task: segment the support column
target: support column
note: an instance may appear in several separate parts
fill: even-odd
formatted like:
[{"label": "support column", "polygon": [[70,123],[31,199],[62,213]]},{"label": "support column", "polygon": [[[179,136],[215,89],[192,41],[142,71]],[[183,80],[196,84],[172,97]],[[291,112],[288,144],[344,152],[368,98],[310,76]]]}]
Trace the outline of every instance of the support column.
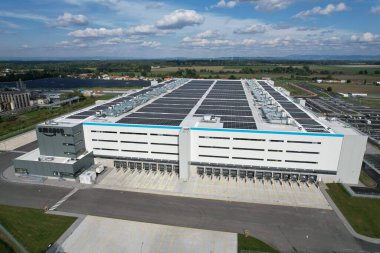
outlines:
[{"label": "support column", "polygon": [[191,132],[189,128],[182,128],[179,134],[179,175],[181,180],[186,181],[189,179],[190,174],[190,170],[191,150]]}]

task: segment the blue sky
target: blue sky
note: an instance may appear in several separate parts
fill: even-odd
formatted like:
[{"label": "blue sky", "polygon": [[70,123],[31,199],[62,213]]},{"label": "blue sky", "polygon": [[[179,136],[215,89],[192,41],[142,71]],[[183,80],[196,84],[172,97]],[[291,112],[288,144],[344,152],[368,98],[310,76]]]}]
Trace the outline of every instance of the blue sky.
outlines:
[{"label": "blue sky", "polygon": [[93,0],[2,0],[0,4],[0,57],[122,57],[131,58],[194,57],[223,57],[238,56],[261,57],[269,56],[274,57],[296,54],[337,55],[380,55],[380,0],[353,0],[349,1],[319,0],[209,0],[165,1]]}]

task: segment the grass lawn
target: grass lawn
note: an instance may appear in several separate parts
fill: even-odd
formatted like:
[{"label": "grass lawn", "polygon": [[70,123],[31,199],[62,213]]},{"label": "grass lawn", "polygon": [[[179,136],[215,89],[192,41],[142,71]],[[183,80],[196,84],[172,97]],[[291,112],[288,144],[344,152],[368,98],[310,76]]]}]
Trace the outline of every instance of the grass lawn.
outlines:
[{"label": "grass lawn", "polygon": [[240,253],[241,250],[246,250],[262,252],[276,253],[279,252],[270,246],[259,240],[253,237],[249,236],[247,237],[243,234],[238,234],[238,253]]},{"label": "grass lawn", "polygon": [[361,198],[355,197],[350,196],[346,191],[341,184],[327,184],[329,189],[327,191],[330,196],[351,225],[355,230],[357,232],[363,235],[376,238],[380,238],[380,199]]},{"label": "grass lawn", "polygon": [[46,251],[48,245],[55,242],[70,226],[77,218],[70,217],[51,215],[45,214],[42,210],[16,207],[0,205],[0,223],[30,252],[34,253],[34,252],[38,253]]},{"label": "grass lawn", "polygon": [[28,131],[33,129],[35,125],[49,119],[89,106],[95,103],[96,100],[106,100],[115,96],[113,95],[104,95],[94,98],[87,98],[77,103],[71,104],[73,105],[68,105],[57,108],[48,109],[48,108],[39,109],[25,113],[16,117],[3,119],[0,123],[0,139],[12,137],[12,133],[15,133],[15,135],[22,133],[24,129]]}]

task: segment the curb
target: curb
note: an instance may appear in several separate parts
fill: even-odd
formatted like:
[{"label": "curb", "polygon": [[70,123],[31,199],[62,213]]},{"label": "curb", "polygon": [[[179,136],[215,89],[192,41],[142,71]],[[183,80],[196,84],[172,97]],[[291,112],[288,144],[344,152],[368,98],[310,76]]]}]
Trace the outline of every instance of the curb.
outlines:
[{"label": "curb", "polygon": [[328,188],[324,183],[321,183],[320,186],[321,191],[330,205],[333,209],[344,225],[351,234],[354,237],[363,241],[370,242],[368,243],[379,244],[380,246],[380,239],[376,238],[374,238],[362,235],[356,232],[347,220],[343,214],[335,204],[334,202],[326,191]]},{"label": "curb", "polygon": [[57,211],[48,211],[45,213],[52,215],[58,215],[63,216],[76,217],[77,218],[74,223],[70,226],[46,252],[47,253],[54,253],[63,252],[62,249],[62,245],[68,237],[72,235],[72,234],[78,227],[82,222],[85,219],[86,215],[77,214],[73,213],[69,213]]}]

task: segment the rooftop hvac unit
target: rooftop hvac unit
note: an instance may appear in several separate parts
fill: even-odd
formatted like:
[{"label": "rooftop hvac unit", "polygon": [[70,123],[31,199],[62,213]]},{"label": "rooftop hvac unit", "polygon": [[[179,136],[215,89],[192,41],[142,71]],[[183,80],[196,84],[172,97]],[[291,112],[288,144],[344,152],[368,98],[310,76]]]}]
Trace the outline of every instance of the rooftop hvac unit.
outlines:
[{"label": "rooftop hvac unit", "polygon": [[207,122],[215,122],[217,121],[215,115],[209,114],[208,115],[204,115],[202,121]]}]

